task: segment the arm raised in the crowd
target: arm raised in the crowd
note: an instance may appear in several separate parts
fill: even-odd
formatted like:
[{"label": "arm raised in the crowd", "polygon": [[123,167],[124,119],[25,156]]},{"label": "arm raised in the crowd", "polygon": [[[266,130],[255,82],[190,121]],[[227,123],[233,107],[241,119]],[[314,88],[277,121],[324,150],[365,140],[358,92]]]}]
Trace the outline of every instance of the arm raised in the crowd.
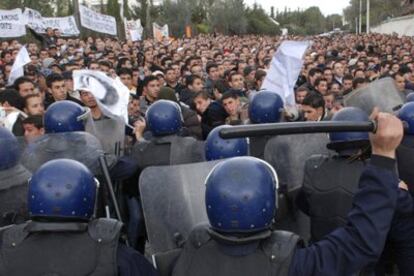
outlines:
[{"label": "arm raised in the crowd", "polygon": [[340,228],[330,234],[320,241],[306,248],[297,250],[294,256],[289,275],[351,275],[370,263],[376,261],[382,252],[395,210],[397,204],[399,180],[395,168],[395,150],[401,141],[403,134],[402,123],[395,116],[374,111],[372,118],[378,122],[378,131],[370,136],[373,154],[371,161],[361,176],[359,186],[359,190],[354,199],[353,207],[348,216],[348,223],[346,227]]}]

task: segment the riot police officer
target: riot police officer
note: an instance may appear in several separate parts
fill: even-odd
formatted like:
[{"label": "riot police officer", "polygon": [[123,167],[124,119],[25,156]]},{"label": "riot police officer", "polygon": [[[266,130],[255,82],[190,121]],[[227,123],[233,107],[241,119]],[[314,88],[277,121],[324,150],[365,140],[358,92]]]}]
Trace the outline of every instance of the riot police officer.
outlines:
[{"label": "riot police officer", "polygon": [[232,126],[225,125],[214,128],[207,137],[205,144],[205,156],[207,161],[210,161],[222,159],[239,156],[249,156],[249,147],[248,138],[244,138],[226,139],[221,138],[219,134],[221,129],[230,127]]},{"label": "riot police officer", "polygon": [[7,129],[3,127],[0,127],[0,226],[4,226],[10,224],[19,223],[25,221],[28,216],[26,202],[27,182],[31,175],[20,163],[20,153],[18,141],[14,135]]},{"label": "riot police officer", "polygon": [[403,130],[401,122],[392,115],[381,113],[374,113],[372,117],[378,121],[378,132],[371,136],[373,155],[360,178],[360,190],[354,198],[354,207],[350,212],[348,217],[349,225],[345,228],[340,228],[322,240],[306,248],[298,248],[301,244],[299,237],[291,233],[270,231],[270,227],[277,208],[276,196],[277,176],[271,167],[263,161],[250,157],[238,157],[219,163],[209,175],[206,181],[206,209],[210,225],[196,227],[190,235],[173,268],[173,275],[338,275],[351,275],[367,264],[377,259],[381,253],[395,211],[398,194],[398,177],[394,169],[395,163],[395,150],[401,141]]},{"label": "riot police officer", "polygon": [[[181,164],[191,163],[204,160],[203,146],[202,143],[191,137],[180,137],[179,134],[182,128],[182,114],[179,105],[175,102],[167,100],[158,100],[149,107],[146,113],[146,123],[142,121],[137,122],[136,128],[138,141],[134,146],[132,151],[132,155],[137,161],[140,173],[146,168],[151,166]],[[128,196],[128,205],[130,210],[130,214],[135,222],[130,223],[128,234],[132,244],[135,244],[141,253],[145,248],[145,236],[144,222],[141,204],[139,197],[138,185],[130,185],[125,189]],[[149,140],[145,140],[143,133],[146,124],[153,137]],[[141,123],[141,127],[137,126]]]},{"label": "riot police officer", "polygon": [[401,179],[407,184],[409,188],[411,193],[414,194],[414,173],[412,167],[413,158],[414,150],[414,102],[408,102],[399,110],[398,115],[401,120],[406,124],[407,128],[401,144],[397,150],[397,157],[399,173]]},{"label": "riot police officer", "polygon": [[148,140],[144,140],[142,133],[137,134],[141,138],[136,144],[133,149],[133,155],[137,160],[141,171],[147,167],[158,165],[170,165],[190,163],[204,160],[202,149],[202,143],[191,137],[179,137],[183,122],[182,115],[179,105],[175,102],[167,100],[158,100],[147,109],[146,116],[146,124],[153,137]]},{"label": "riot police officer", "polygon": [[120,234],[122,223],[111,219],[94,219],[95,203],[99,183],[85,166],[77,161],[66,159],[57,159],[46,163],[36,171],[30,181],[27,196],[29,213],[32,220],[20,225],[15,225],[1,229],[1,241],[0,274],[13,276],[28,275],[152,275],[157,275],[152,266],[137,252],[119,243]]},{"label": "riot police officer", "polygon": [[[327,146],[329,150],[334,150],[337,154],[333,156],[323,154],[313,155],[306,161],[304,179],[302,190],[296,201],[301,210],[311,218],[311,237],[312,241],[318,241],[338,227],[346,225],[347,219],[347,215],[352,206],[352,199],[358,188],[359,179],[366,165],[365,159],[369,156],[369,137],[367,132],[339,132],[329,134],[330,142]],[[347,107],[335,114],[331,121],[342,121],[365,122],[369,120],[368,116],[363,110],[353,107]]]},{"label": "riot police officer", "polygon": [[[283,109],[284,106],[282,98],[276,93],[268,91],[261,91],[255,95],[251,101],[248,109],[250,124],[277,123],[282,121]],[[266,144],[271,137],[269,136],[265,136],[261,137],[254,137],[250,138],[250,155],[256,157],[264,160],[264,152]]]},{"label": "riot police officer", "polygon": [[255,124],[272,123],[276,123],[281,121],[283,112],[283,106],[284,106],[282,98],[276,93],[268,91],[260,91],[251,101],[248,108],[250,123]]}]

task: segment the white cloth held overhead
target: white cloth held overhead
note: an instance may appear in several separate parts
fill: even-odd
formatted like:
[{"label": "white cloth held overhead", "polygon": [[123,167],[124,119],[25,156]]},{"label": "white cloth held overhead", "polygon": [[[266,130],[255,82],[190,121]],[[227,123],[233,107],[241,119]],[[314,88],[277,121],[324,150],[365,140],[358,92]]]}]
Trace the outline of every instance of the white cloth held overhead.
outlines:
[{"label": "white cloth held overhead", "polygon": [[128,110],[129,96],[130,96],[128,88],[124,85],[118,77],[116,79],[112,79],[102,72],[89,70],[76,70],[73,72],[74,88],[76,90],[84,90],[92,93],[95,97],[104,114],[109,117],[114,116],[119,116],[123,118],[126,124],[128,124]]},{"label": "white cloth held overhead", "polygon": [[295,102],[294,87],[303,66],[303,57],[306,51],[311,44],[311,41],[284,41],[279,47],[272,60],[270,68],[264,81],[261,88],[279,94],[287,106],[295,106]]},{"label": "white cloth held overhead", "polygon": [[25,46],[22,46],[17,55],[12,67],[8,80],[8,85],[13,85],[16,79],[22,76],[24,76],[24,66],[29,63],[31,62],[31,60],[27,50]]}]

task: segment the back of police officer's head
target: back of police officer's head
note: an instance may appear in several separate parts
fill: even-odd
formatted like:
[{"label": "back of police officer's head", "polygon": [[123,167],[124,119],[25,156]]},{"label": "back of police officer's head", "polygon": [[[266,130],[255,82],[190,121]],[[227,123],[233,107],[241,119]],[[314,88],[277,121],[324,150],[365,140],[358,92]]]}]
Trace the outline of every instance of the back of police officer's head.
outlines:
[{"label": "back of police officer's head", "polygon": [[74,102],[65,100],[56,102],[49,106],[46,111],[44,117],[44,125],[46,133],[58,133],[78,131],[85,131],[85,127],[83,115],[85,115],[86,111],[82,106]]},{"label": "back of police officer's head", "polygon": [[0,126],[0,171],[6,170],[11,168],[17,165],[19,161],[20,155],[19,145],[17,139],[10,130],[4,127]]},{"label": "back of police officer's head", "polygon": [[219,162],[211,171],[206,180],[206,184],[205,201],[208,218],[212,229],[218,232],[229,235],[240,234],[248,235],[269,230],[275,216],[277,207],[277,198],[276,194],[278,183],[277,174],[269,164],[262,160],[252,157],[236,157]]},{"label": "back of police officer's head", "polygon": [[208,135],[205,144],[205,156],[207,161],[219,160],[222,159],[240,156],[249,156],[249,143],[248,138],[242,138],[224,139],[220,137],[220,131],[225,128],[231,128],[232,126],[227,125],[223,125],[213,129]]},{"label": "back of police officer's head", "polygon": [[183,119],[182,116],[181,109],[178,103],[168,100],[158,100],[149,107],[146,113],[146,118],[148,127],[154,136],[164,136],[169,135],[178,134],[182,127],[182,123]]},{"label": "back of police officer's head", "polygon": [[270,91],[259,91],[253,98],[249,105],[249,118],[251,123],[255,124],[272,123],[276,123],[281,121],[283,109],[284,104],[282,99],[277,93]]},{"label": "back of police officer's head", "polygon": [[41,166],[33,175],[29,181],[28,202],[29,215],[33,220],[48,221],[87,221],[94,217],[95,206],[98,184],[93,175],[86,166],[77,161],[66,159],[56,159],[48,162]]},{"label": "back of police officer's head", "polygon": [[414,135],[414,102],[407,102],[402,106],[397,115],[407,128],[405,132],[405,136],[408,137],[413,137]]},{"label": "back of police officer's head", "polygon": [[[330,143],[326,146],[330,149],[340,152],[360,150],[366,150],[370,146],[369,140],[369,136],[368,132],[334,132],[329,134]],[[345,107],[334,115],[331,120],[337,122],[345,121],[350,122],[360,123],[369,121],[369,117],[367,113],[361,109],[356,107]]]}]

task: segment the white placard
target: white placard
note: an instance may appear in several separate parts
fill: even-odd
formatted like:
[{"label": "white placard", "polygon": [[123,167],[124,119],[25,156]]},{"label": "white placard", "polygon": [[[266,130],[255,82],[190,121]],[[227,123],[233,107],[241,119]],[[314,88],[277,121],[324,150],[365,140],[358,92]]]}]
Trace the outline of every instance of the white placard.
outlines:
[{"label": "white placard", "polygon": [[33,9],[25,8],[24,15],[26,19],[27,25],[37,33],[43,34],[46,33],[46,29],[49,27],[55,29],[59,29],[62,36],[78,36],[80,33],[75,20],[74,16],[60,17],[44,17],[37,11]]},{"label": "white placard", "polygon": [[117,34],[117,30],[116,19],[111,16],[98,13],[82,5],[79,5],[80,19],[81,25],[84,27],[97,32],[104,33],[116,36]]},{"label": "white placard", "polygon": [[167,24],[166,24],[163,26],[162,27],[157,24],[158,23],[153,23],[153,34],[155,39],[159,42],[163,41],[164,38],[168,38],[169,36],[169,28]]},{"label": "white placard", "polygon": [[25,21],[22,12],[22,10],[18,8],[19,9],[7,10],[0,10],[0,37],[18,37],[26,35]]},{"label": "white placard", "polygon": [[140,19],[134,20],[129,20],[129,21],[125,19],[124,21],[126,37],[127,40],[138,41],[142,40],[143,29]]}]

